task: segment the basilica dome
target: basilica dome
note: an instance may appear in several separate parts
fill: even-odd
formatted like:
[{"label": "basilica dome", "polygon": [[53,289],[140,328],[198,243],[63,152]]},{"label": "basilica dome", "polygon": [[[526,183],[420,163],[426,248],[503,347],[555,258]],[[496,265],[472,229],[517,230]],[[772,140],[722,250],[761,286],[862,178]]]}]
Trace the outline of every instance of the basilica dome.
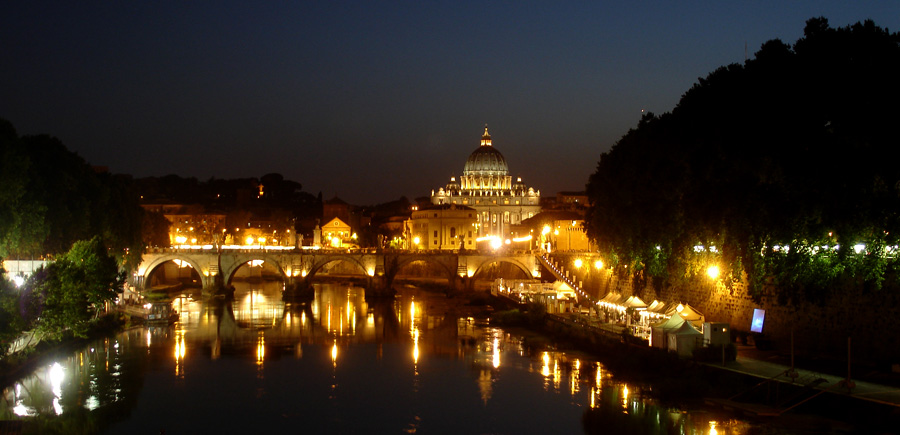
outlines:
[{"label": "basilica dome", "polygon": [[507,176],[509,171],[505,159],[501,153],[491,145],[491,139],[486,125],[480,147],[470,154],[465,164],[463,174],[466,176]]}]

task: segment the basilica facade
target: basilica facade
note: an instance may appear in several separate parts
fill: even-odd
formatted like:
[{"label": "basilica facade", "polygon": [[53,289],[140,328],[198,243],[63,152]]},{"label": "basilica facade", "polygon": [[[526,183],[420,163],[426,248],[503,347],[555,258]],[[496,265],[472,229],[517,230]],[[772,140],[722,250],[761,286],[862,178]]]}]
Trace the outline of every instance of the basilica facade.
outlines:
[{"label": "basilica facade", "polygon": [[454,175],[447,185],[431,192],[431,203],[437,205],[454,205],[470,207],[475,210],[475,225],[477,237],[482,238],[494,236],[504,239],[508,237],[512,227],[541,212],[540,199],[540,191],[526,186],[521,177],[514,179],[509,175],[509,169],[504,157],[493,145],[486,125],[480,146],[470,154],[464,166],[462,175],[458,181]]}]

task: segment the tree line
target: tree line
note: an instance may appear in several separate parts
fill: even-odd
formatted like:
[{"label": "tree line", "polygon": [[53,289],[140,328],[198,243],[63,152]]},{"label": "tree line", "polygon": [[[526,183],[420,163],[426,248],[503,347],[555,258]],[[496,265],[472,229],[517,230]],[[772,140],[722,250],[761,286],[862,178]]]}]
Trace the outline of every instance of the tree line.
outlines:
[{"label": "tree line", "polygon": [[66,252],[77,241],[99,237],[117,259],[127,267],[139,264],[144,245],[142,232],[144,213],[139,204],[129,176],[112,174],[94,168],[75,153],[68,150],[57,138],[46,135],[19,136],[10,121],[0,119],[0,197],[0,257],[8,259],[35,259]]},{"label": "tree line", "polygon": [[777,39],[765,42],[751,60],[718,68],[689,88],[672,111],[661,115],[647,114],[601,158],[586,187],[592,203],[587,220],[588,231],[611,266],[632,277],[639,287],[651,282],[660,287],[695,278],[713,263],[719,266],[728,289],[746,277],[749,292],[758,299],[766,286],[776,289],[779,302],[821,301],[837,289],[852,287],[872,291],[897,286],[896,248],[900,241],[900,149],[894,121],[900,117],[900,36],[869,21],[832,29],[825,18],[808,19],[802,37],[791,46]]},{"label": "tree line", "polygon": [[37,339],[57,339],[67,334],[85,335],[92,321],[96,320],[106,302],[115,299],[124,281],[124,272],[139,265],[144,249],[143,234],[145,214],[132,187],[130,177],[110,174],[92,167],[75,153],[71,152],[57,139],[48,135],[19,136],[10,121],[0,119],[0,199],[0,258],[11,260],[53,259],[53,263],[37,272],[17,286],[4,273],[0,282],[0,354],[4,354],[14,340],[27,330]]}]

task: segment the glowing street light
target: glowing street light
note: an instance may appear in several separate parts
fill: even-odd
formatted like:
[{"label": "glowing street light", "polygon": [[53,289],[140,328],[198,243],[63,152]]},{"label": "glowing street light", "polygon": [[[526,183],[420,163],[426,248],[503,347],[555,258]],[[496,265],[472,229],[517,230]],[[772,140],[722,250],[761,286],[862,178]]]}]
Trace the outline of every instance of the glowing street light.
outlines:
[{"label": "glowing street light", "polygon": [[598,259],[598,260],[595,261],[594,266],[594,267],[598,270],[602,269],[603,267],[604,266],[602,261]]},{"label": "glowing street light", "polygon": [[707,274],[711,279],[715,279],[718,278],[720,271],[718,266],[715,265],[711,266],[707,269]]},{"label": "glowing street light", "polygon": [[583,263],[582,259],[579,258],[574,261],[574,265],[576,269],[580,269],[582,267]]}]

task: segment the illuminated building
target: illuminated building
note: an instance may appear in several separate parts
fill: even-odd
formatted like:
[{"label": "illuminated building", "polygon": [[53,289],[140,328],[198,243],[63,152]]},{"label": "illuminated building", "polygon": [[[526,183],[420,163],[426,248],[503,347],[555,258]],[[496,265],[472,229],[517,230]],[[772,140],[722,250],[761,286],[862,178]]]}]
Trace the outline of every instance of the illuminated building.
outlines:
[{"label": "illuminated building", "polygon": [[476,237],[495,236],[504,238],[509,235],[511,227],[541,212],[540,199],[540,192],[531,187],[526,187],[520,176],[513,181],[504,157],[493,145],[486,125],[480,146],[470,154],[465,164],[462,175],[458,181],[452,176],[448,185],[432,192],[431,202],[436,205],[446,204],[471,207],[476,213]]},{"label": "illuminated building", "polygon": [[461,249],[475,249],[476,211],[470,207],[451,204],[441,204],[414,210],[406,224],[407,239],[411,244],[410,249],[448,250]]},{"label": "illuminated building", "polygon": [[182,245],[186,244],[199,245],[223,243],[221,230],[225,228],[226,214],[209,212],[201,204],[140,204],[145,210],[162,214],[170,223],[169,239],[171,245]]},{"label": "illuminated building", "polygon": [[352,232],[351,226],[336,217],[321,227],[321,232],[322,236],[325,240],[325,245],[329,247],[341,248],[342,247],[356,247],[356,234]]},{"label": "illuminated building", "polygon": [[586,233],[584,216],[580,212],[565,210],[545,210],[523,223],[523,232],[527,231],[534,236],[533,240],[534,246],[549,251],[588,251],[594,249]]}]

